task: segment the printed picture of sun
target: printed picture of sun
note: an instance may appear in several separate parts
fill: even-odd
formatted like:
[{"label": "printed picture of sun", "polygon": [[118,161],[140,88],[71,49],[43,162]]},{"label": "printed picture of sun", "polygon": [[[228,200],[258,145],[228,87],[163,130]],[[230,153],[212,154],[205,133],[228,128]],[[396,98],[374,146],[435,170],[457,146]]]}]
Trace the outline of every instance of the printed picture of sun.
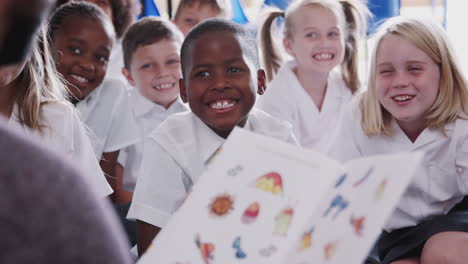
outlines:
[{"label": "printed picture of sun", "polygon": [[210,210],[210,214],[214,216],[223,216],[229,213],[229,212],[235,208],[233,208],[234,200],[232,196],[228,194],[221,194],[214,198],[212,203],[209,206]]}]

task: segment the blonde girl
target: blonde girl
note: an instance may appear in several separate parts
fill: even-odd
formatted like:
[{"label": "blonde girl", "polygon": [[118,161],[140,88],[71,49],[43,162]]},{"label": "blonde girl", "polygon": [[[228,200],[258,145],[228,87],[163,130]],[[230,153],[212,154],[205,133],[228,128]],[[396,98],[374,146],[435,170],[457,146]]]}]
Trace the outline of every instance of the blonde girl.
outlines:
[{"label": "blonde girl", "polygon": [[[368,12],[367,8],[358,1],[314,0],[299,0],[292,3],[285,12],[270,12],[260,30],[260,37],[263,67],[266,71],[269,82],[269,90],[259,100],[257,106],[272,115],[289,122],[293,125],[296,136],[302,146],[324,152],[328,149],[330,141],[330,132],[335,126],[344,105],[360,87],[358,68],[358,42],[360,35],[365,29],[365,22]],[[280,52],[275,44],[272,32],[272,23],[279,17],[284,17],[283,46],[292,59],[284,63]]]},{"label": "blonde girl", "polygon": [[376,46],[372,54],[371,61],[368,91],[358,98],[342,120],[333,153],[339,159],[346,160],[358,157],[404,151],[419,151],[425,154],[423,164],[388,221],[376,247],[383,263],[465,263],[468,258],[468,202],[465,198],[468,192],[468,88],[445,32],[440,26],[428,21],[408,18],[396,17],[389,20],[380,27],[375,36]]}]

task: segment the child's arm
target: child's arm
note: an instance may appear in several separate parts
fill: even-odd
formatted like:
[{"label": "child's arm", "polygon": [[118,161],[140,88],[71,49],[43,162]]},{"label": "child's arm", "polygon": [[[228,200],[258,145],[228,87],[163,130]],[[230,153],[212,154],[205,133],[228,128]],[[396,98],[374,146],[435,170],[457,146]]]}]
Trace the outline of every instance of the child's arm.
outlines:
[{"label": "child's arm", "polygon": [[165,148],[162,147],[154,138],[155,136],[150,136],[143,141],[144,146],[142,163],[139,169],[139,174],[134,193],[132,202],[127,217],[129,219],[137,219],[137,238],[138,250],[140,254],[145,251],[159,231],[159,227],[164,228],[171,215],[181,204],[187,193],[187,188],[184,183],[185,174],[182,168]]},{"label": "child's arm", "polygon": [[124,167],[119,163],[117,163],[115,167],[115,172],[117,184],[117,191],[113,193],[115,194],[114,197],[115,198],[113,201],[118,204],[123,203],[130,202],[132,199],[133,193],[124,189],[123,187],[123,183]]},{"label": "child's arm", "polygon": [[137,237],[137,243],[138,255],[141,256],[148,248],[161,229],[161,228],[158,227],[147,223],[143,221],[137,220],[137,231],[136,229]]}]

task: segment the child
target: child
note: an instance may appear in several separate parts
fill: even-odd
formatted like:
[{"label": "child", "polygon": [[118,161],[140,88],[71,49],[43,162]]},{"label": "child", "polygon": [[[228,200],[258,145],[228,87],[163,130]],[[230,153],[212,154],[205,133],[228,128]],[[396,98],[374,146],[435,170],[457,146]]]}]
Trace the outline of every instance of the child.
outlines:
[{"label": "child", "polygon": [[[186,107],[179,98],[179,80],[182,76],[180,65],[180,49],[184,37],[176,27],[171,23],[158,18],[150,17],[142,19],[131,26],[125,35],[122,42],[123,46],[124,64],[123,73],[131,85],[137,89],[130,90],[132,111],[137,121],[142,139],[157,127],[171,114],[186,111]],[[126,190],[133,192],[136,182],[138,169],[141,162],[143,147],[142,143],[137,143],[125,149],[119,156],[118,172],[124,168],[123,177],[123,185]]]},{"label": "child", "polygon": [[50,20],[49,36],[52,42],[55,53],[54,55],[58,70],[67,82],[68,88],[73,96],[72,100],[81,114],[82,119],[95,135],[92,139],[93,146],[97,156],[102,157],[101,166],[115,192],[118,184],[114,171],[119,150],[138,141],[138,133],[136,124],[128,104],[128,96],[125,86],[118,80],[107,80],[103,82],[113,41],[113,28],[105,14],[94,5],[82,2],[73,2],[62,6],[54,13]]},{"label": "child", "polygon": [[107,183],[99,166],[91,144],[85,129],[72,105],[66,101],[64,94],[66,89],[56,72],[51,56],[45,32],[45,26],[38,32],[39,38],[34,41],[31,53],[24,61],[13,65],[0,66],[0,115],[7,118],[9,126],[18,128],[23,132],[27,134],[31,132],[40,134],[48,144],[67,154],[82,171],[92,184],[94,189],[102,196],[109,195],[112,191]]},{"label": "child", "polygon": [[137,236],[138,250],[141,255],[184,198],[187,192],[198,179],[205,168],[206,163],[216,152],[236,125],[258,133],[271,136],[284,141],[295,143],[290,125],[276,120],[260,110],[252,109],[256,99],[256,93],[263,94],[265,88],[265,75],[263,70],[258,70],[258,55],[254,37],[240,25],[220,19],[211,19],[196,26],[187,36],[181,48],[182,78],[180,82],[180,91],[182,100],[188,103],[192,112],[174,114],[161,124],[159,128],[145,139],[142,166],[136,187],[128,218],[137,220]]},{"label": "child", "polygon": [[443,29],[431,22],[407,18],[396,17],[390,19],[380,27],[376,34],[376,47],[372,54],[368,90],[358,98],[351,111],[347,111],[344,116],[334,150],[334,156],[342,160],[348,160],[357,157],[403,151],[423,151],[425,155],[421,169],[403,196],[395,211],[386,224],[385,229],[376,247],[384,263],[466,263],[468,256],[468,221],[466,215],[467,203],[460,203],[468,193],[468,88]]},{"label": "child", "polygon": [[120,41],[129,26],[133,23],[139,12],[138,7],[140,1],[136,0],[58,0],[55,8],[57,8],[64,4],[74,1],[82,1],[96,4],[108,17],[112,22],[116,35],[116,40],[110,56],[107,70],[106,79],[118,79],[125,83],[126,81],[121,71],[123,64],[123,55]]},{"label": "child", "polygon": [[[323,153],[327,151],[331,140],[329,131],[333,131],[344,106],[359,88],[358,67],[358,41],[359,33],[364,31],[366,8],[356,1],[302,0],[291,3],[286,12],[271,12],[261,28],[261,40],[263,51],[263,60],[266,70],[268,79],[273,81],[269,84],[270,90],[258,101],[258,107],[272,115],[290,122],[293,126],[296,137],[301,145]],[[292,56],[294,60],[284,63],[274,77],[281,60],[273,43],[270,29],[275,17],[284,16],[284,36],[283,43],[287,53]],[[341,72],[335,69],[341,65]]]},{"label": "child", "polygon": [[230,5],[229,1],[225,0],[181,0],[176,11],[174,18],[174,22],[185,36],[187,35],[189,31],[199,23],[207,19],[216,17],[223,18],[229,18],[231,14],[230,13]]}]

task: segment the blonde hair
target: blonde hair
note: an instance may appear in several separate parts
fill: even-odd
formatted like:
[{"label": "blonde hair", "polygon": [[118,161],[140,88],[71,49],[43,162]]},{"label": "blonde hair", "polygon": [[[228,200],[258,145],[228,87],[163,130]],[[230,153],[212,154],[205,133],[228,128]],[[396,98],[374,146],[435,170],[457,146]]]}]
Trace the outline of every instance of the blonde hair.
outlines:
[{"label": "blonde hair", "polygon": [[46,35],[46,24],[43,24],[37,35],[37,39],[34,41],[31,52],[22,71],[15,81],[16,83],[14,98],[19,110],[19,122],[35,130],[41,130],[40,117],[40,106],[45,103],[52,102],[65,101],[66,87],[56,70],[49,47]]},{"label": "blonde hair", "polygon": [[361,124],[364,131],[367,135],[378,135],[380,134],[391,135],[392,132],[389,125],[391,120],[391,114],[381,106],[376,94],[376,57],[379,46],[385,36],[390,34],[398,36],[410,42],[429,56],[440,67],[440,86],[438,94],[434,103],[426,116],[429,128],[440,130],[443,134],[445,124],[456,119],[468,114],[468,89],[466,81],[454,56],[455,55],[444,29],[433,22],[414,18],[395,17],[388,20],[380,26],[375,35],[375,47],[371,56],[370,68],[368,85],[368,91],[364,93],[360,99],[360,106],[362,115]]},{"label": "blonde hair", "polygon": [[344,30],[345,51],[344,58],[341,65],[342,78],[350,90],[354,93],[359,89],[360,84],[358,70],[358,39],[366,32],[366,19],[370,13],[365,5],[355,0],[298,0],[292,2],[285,12],[278,10],[268,12],[265,20],[262,24],[260,30],[260,42],[262,54],[262,66],[266,71],[268,80],[271,81],[282,63],[283,59],[279,50],[272,37],[271,28],[274,20],[280,16],[284,17],[283,36],[290,39],[294,28],[293,17],[296,12],[306,6],[316,6],[328,9],[335,15],[340,26]]}]

